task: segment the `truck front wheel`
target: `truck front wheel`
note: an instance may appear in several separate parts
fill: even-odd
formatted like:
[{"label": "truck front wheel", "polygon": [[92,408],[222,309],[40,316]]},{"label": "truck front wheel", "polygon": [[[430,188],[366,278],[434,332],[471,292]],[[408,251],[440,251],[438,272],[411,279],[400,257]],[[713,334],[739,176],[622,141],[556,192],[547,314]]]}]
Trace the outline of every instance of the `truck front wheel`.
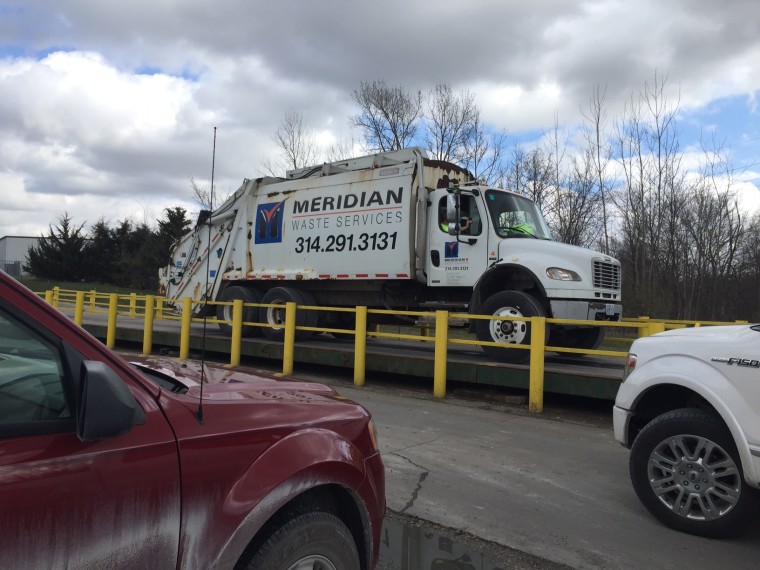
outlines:
[{"label": "truck front wheel", "polygon": [[[522,321],[514,321],[509,317],[523,317],[546,316],[545,312],[539,301],[529,294],[519,291],[503,291],[494,294],[485,301],[481,308],[481,314],[501,317],[493,320],[478,319],[476,325],[476,332],[478,340],[482,341],[512,344],[529,345],[531,338],[530,322]],[[483,346],[483,350],[491,357],[502,362],[513,363],[521,363],[527,361],[530,356],[530,351],[522,349],[506,349],[494,346]],[[543,335],[547,334],[544,328]]]},{"label": "truck front wheel", "polygon": [[274,570],[304,569],[337,570],[360,570],[360,561],[356,545],[349,530],[341,520],[329,513],[316,511],[303,514],[292,519],[271,534],[261,547],[243,567],[247,570],[269,569]]},{"label": "truck front wheel", "polygon": [[719,538],[735,535],[744,529],[752,516],[756,514],[758,491],[748,486],[744,479],[738,453],[730,433],[723,423],[711,413],[693,409],[680,409],[662,414],[647,424],[635,439],[632,447],[629,467],[634,490],[645,507],[664,524],[676,530],[696,535]]}]

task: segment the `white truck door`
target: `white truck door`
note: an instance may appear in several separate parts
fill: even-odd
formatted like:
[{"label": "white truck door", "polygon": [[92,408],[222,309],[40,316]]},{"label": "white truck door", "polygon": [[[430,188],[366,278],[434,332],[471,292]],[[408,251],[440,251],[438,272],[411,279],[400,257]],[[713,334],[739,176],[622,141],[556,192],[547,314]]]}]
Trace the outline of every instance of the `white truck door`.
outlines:
[{"label": "white truck door", "polygon": [[460,232],[458,236],[449,234],[450,221],[446,219],[446,201],[450,193],[445,189],[437,189],[430,195],[431,201],[428,213],[428,241],[430,249],[428,257],[428,286],[473,286],[485,270],[487,263],[488,220],[481,202],[478,197],[464,193],[460,196]]}]

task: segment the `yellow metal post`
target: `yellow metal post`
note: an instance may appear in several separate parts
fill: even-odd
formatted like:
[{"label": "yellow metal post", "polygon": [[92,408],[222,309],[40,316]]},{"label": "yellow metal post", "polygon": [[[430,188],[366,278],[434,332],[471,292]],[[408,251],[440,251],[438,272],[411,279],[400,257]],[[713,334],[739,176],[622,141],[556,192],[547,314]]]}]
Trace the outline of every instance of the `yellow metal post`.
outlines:
[{"label": "yellow metal post", "polygon": [[85,295],[85,291],[77,291],[76,294],[75,308],[74,317],[74,321],[77,325],[81,326],[83,322],[83,318]]},{"label": "yellow metal post", "polygon": [[230,354],[230,366],[237,366],[240,364],[241,356],[242,327],[243,317],[243,299],[234,299],[232,307],[232,328]]},{"label": "yellow metal post", "polygon": [[652,321],[649,325],[648,335],[650,336],[665,331],[665,323],[661,321],[660,322]]},{"label": "yellow metal post", "polygon": [[137,297],[136,293],[130,293],[129,310],[129,316],[132,317],[136,317],[137,313],[136,312],[137,301]]},{"label": "yellow metal post", "polygon": [[354,367],[354,382],[355,386],[360,387],[365,384],[366,374],[366,358],[367,306],[356,306],[355,329],[355,344]]},{"label": "yellow metal post", "polygon": [[295,333],[296,327],[296,303],[292,302],[286,302],[286,312],[284,338],[283,357],[283,375],[291,375],[293,372]]},{"label": "yellow metal post", "polygon": [[192,300],[189,296],[182,299],[181,331],[180,336],[180,348],[179,359],[186,359],[189,357],[190,347],[190,339],[192,316]]},{"label": "yellow metal post", "polygon": [[546,317],[532,317],[530,322],[531,334],[530,354],[529,395],[529,413],[543,413],[544,382],[545,335],[546,327]]},{"label": "yellow metal post", "polygon": [[158,298],[157,300],[156,313],[156,319],[159,320],[163,319],[164,302],[164,298]]},{"label": "yellow metal post", "polygon": [[448,334],[448,311],[442,310],[436,310],[435,331],[434,371],[434,398],[445,398],[446,394],[446,378],[447,356]]},{"label": "yellow metal post", "polygon": [[649,317],[641,316],[637,319],[647,326],[642,327],[638,328],[637,335],[638,339],[649,335]]},{"label": "yellow metal post", "polygon": [[111,293],[109,297],[107,331],[106,343],[107,347],[112,349],[115,347],[116,335],[116,330],[118,307],[118,293]]},{"label": "yellow metal post", "polygon": [[90,290],[89,293],[89,312],[93,314],[96,310],[96,298],[97,294],[95,290]]},{"label": "yellow metal post", "polygon": [[145,299],[144,327],[143,346],[142,355],[149,355],[152,351],[152,333],[154,316],[153,309],[155,297],[152,295],[147,295]]},{"label": "yellow metal post", "polygon": [[53,299],[52,303],[55,308],[59,307],[60,297],[60,288],[56,286],[56,287],[53,288]]},{"label": "yellow metal post", "polygon": [[45,300],[48,304],[52,305],[53,303],[53,291],[51,290],[46,290],[45,293]]}]

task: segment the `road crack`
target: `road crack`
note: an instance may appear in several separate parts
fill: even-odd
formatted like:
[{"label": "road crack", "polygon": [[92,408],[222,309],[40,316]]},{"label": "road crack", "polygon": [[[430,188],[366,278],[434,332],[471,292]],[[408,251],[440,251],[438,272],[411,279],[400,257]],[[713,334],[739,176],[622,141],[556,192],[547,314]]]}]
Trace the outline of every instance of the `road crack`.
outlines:
[{"label": "road crack", "polygon": [[407,457],[406,457],[396,452],[393,454],[407,461],[407,462],[421,470],[416,486],[412,493],[410,500],[407,503],[398,513],[404,514],[412,507],[417,499],[423,483],[429,475],[430,471],[417,464]]}]

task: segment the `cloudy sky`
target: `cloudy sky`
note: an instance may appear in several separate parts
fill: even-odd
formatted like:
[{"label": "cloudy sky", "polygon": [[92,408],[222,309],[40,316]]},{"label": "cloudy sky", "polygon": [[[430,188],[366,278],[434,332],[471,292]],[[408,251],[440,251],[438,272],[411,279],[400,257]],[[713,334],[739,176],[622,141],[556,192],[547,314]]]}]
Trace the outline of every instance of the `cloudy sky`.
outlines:
[{"label": "cloudy sky", "polygon": [[569,130],[578,125],[595,86],[606,86],[608,113],[614,117],[654,74],[666,75],[670,98],[680,103],[681,146],[697,145],[700,131],[727,143],[748,200],[760,203],[760,12],[757,0],[601,0],[581,2],[566,0],[385,0],[381,3],[356,0],[131,0],[127,1],[55,0],[0,0],[0,235],[40,235],[66,211],[86,228],[101,218],[112,223],[127,217],[152,223],[167,206],[182,206],[197,212],[190,181],[209,185],[214,126],[217,130],[215,177],[220,194],[234,191],[243,179],[262,175],[261,163],[277,153],[271,137],[287,111],[299,111],[325,144],[350,137],[351,93],[361,82],[382,79],[390,85],[426,91],[439,82],[472,92],[487,124],[506,129],[517,141],[534,141],[557,120]]}]

